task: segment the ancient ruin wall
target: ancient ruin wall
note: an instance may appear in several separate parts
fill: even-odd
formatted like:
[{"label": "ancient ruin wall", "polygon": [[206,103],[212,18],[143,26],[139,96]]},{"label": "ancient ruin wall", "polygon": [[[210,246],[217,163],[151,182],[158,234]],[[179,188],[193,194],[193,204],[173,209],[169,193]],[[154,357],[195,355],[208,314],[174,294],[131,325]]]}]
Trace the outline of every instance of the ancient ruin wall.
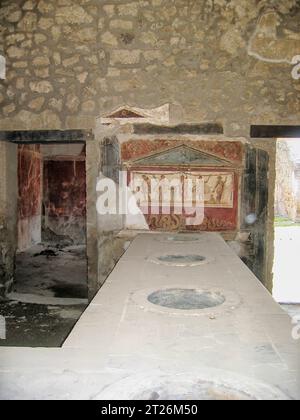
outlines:
[{"label": "ancient ruin wall", "polygon": [[299,35],[300,6],[298,0],[265,0],[258,2],[254,0],[167,0],[113,0],[107,1],[87,0],[2,0],[0,12],[0,48],[7,60],[7,80],[0,82],[0,129],[69,128],[92,128],[99,114],[125,103],[146,108],[156,107],[168,102],[178,104],[181,110],[177,117],[185,121],[223,121],[227,135],[249,135],[249,124],[296,123],[299,117],[300,81],[292,78],[293,58],[300,54]]},{"label": "ancient ruin wall", "polygon": [[[300,9],[298,0],[261,0],[198,0],[109,0],[2,0],[0,7],[0,51],[7,59],[7,79],[0,82],[0,130],[53,129],[94,128],[96,117],[124,104],[146,108],[153,108],[168,103],[176,105],[177,112],[172,118],[172,123],[209,121],[222,123],[228,137],[249,137],[249,124],[288,124],[299,123],[300,81],[292,77],[292,69],[297,76],[294,58],[300,53],[299,42],[300,38],[299,27]],[[97,237],[94,190],[99,167],[98,145],[92,142],[87,146],[88,202],[88,254],[95,255]],[[272,239],[273,227],[271,193],[268,236]],[[91,271],[97,272],[96,263],[90,261]],[[271,162],[275,156],[275,149],[270,146]],[[91,281],[96,289],[97,279],[95,273]],[[269,185],[274,188],[272,175]]]}]

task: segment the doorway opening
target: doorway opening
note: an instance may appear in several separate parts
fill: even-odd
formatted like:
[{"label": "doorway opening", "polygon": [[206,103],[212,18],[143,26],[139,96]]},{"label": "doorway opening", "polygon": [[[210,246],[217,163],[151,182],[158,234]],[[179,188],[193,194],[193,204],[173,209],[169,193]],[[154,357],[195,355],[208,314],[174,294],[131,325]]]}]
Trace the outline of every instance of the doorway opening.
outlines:
[{"label": "doorway opening", "polygon": [[283,305],[288,311],[293,316],[300,313],[300,279],[298,266],[300,243],[300,139],[277,139],[276,177],[275,202],[275,253],[273,271],[274,276],[273,283],[273,295],[276,301]]},{"label": "doorway opening", "polygon": [[85,309],[88,302],[88,274],[86,216],[87,211],[86,196],[86,149],[85,142],[71,143],[38,143],[27,141],[16,145],[18,175],[17,194],[18,198],[17,225],[17,245],[15,274],[12,290],[0,307],[0,313],[7,321],[7,339],[0,342],[0,346],[57,347],[62,345]]},{"label": "doorway opening", "polygon": [[16,271],[14,288],[13,293],[20,294],[35,295],[37,302],[39,297],[47,298],[74,299],[88,299],[87,273],[86,240],[86,193],[85,144],[53,144],[49,145],[35,144],[19,144],[18,149],[18,250],[16,258]]}]

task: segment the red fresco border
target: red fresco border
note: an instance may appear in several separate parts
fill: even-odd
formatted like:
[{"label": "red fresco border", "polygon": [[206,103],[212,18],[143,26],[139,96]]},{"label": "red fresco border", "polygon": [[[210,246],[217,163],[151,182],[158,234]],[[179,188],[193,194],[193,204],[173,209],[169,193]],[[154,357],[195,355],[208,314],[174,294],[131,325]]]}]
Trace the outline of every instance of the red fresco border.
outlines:
[{"label": "red fresco border", "polygon": [[129,140],[121,145],[121,153],[122,161],[125,162],[149,156],[149,155],[162,152],[182,145],[188,146],[203,152],[208,153],[220,158],[226,159],[236,164],[242,164],[244,153],[244,147],[242,143],[235,141],[231,142],[225,141],[203,141],[181,140],[176,140],[166,139],[162,140],[158,139],[154,140],[142,140]]}]

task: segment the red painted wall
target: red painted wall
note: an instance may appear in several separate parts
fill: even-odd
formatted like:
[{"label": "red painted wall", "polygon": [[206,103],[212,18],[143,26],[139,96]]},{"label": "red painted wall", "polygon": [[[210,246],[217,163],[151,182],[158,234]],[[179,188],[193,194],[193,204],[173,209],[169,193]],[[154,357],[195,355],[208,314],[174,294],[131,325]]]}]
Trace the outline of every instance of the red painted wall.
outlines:
[{"label": "red painted wall", "polygon": [[41,162],[42,162],[39,145],[19,145],[18,150],[18,192],[19,196],[18,203],[18,208],[19,220],[21,220],[36,216],[41,214]]},{"label": "red painted wall", "polygon": [[44,161],[44,195],[43,202],[44,224],[59,235],[65,235],[70,237],[76,242],[83,243],[85,240],[86,218],[86,173],[85,160],[75,158],[72,160],[54,160]]},{"label": "red painted wall", "polygon": [[86,178],[85,161],[44,161],[44,193],[46,209],[48,216],[53,217],[63,217],[78,216],[85,217],[86,213]]},{"label": "red painted wall", "polygon": [[156,140],[133,140],[123,143],[121,147],[121,154],[123,162],[144,157],[155,153],[159,153],[164,151],[181,145],[185,145],[216,156],[220,158],[228,159],[234,163],[241,164],[244,154],[244,149],[242,143],[238,142],[218,141],[208,141],[176,140],[162,140],[158,139]]},{"label": "red painted wall", "polygon": [[[235,173],[234,184],[234,196],[232,208],[219,208],[205,207],[205,218],[202,225],[194,226],[187,226],[185,220],[187,216],[174,214],[166,215],[153,215],[145,214],[145,218],[151,230],[180,230],[203,231],[235,231],[238,227],[239,199],[239,170],[243,164],[244,150],[242,143],[238,142],[201,141],[179,140],[158,140],[134,140],[126,142],[122,144],[122,159],[123,163],[133,161],[130,166],[128,183],[131,179],[131,171],[147,172],[154,167],[139,167],[135,165],[133,160],[160,153],[182,145],[190,146],[194,149],[205,152],[219,158],[227,160],[229,168],[207,167],[201,167],[189,168],[195,171],[206,172],[223,172]],[[180,166],[166,167],[161,167],[157,166],[157,170],[165,170],[176,173],[180,170]]]},{"label": "red painted wall", "polygon": [[41,177],[42,158],[39,145],[19,145],[18,150],[18,248],[20,251],[24,251],[41,241],[41,198],[42,194]]}]

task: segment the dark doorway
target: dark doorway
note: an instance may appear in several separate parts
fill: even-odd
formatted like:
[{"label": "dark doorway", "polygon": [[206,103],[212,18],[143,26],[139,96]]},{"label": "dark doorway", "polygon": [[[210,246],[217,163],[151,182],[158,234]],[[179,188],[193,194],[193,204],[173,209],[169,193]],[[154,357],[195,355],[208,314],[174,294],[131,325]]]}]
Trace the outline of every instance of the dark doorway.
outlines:
[{"label": "dark doorway", "polygon": [[87,299],[88,294],[87,285],[86,228],[86,181],[85,158],[85,144],[59,144],[47,145],[35,144],[25,145],[18,145],[18,251],[16,261],[16,273],[13,293],[34,295],[37,301],[40,296],[45,298],[78,299]]},{"label": "dark doorway", "polygon": [[0,315],[6,318],[6,340],[0,340],[0,346],[43,347],[58,347],[62,345],[88,304],[88,277],[86,215],[87,211],[86,196],[86,141],[92,136],[90,132],[77,130],[67,131],[26,131],[0,132],[0,139],[14,144],[14,162],[18,180],[12,180],[13,197],[15,206],[17,200],[17,216],[12,208],[11,215],[16,234],[14,244],[16,249],[15,270],[12,287],[5,300],[0,302]]}]

